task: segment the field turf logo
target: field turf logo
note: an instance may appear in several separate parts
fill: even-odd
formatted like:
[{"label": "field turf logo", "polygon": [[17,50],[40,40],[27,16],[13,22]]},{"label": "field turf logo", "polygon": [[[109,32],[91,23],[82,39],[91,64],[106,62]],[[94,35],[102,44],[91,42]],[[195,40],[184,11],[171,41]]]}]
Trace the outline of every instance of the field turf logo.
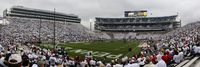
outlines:
[{"label": "field turf logo", "polygon": [[69,52],[80,54],[84,54],[83,55],[89,52],[92,52],[92,55],[96,57],[104,57],[113,59],[121,57],[123,54],[114,55],[110,53],[106,52],[92,51],[80,49],[74,49],[70,47],[65,47],[65,49],[69,50]]}]

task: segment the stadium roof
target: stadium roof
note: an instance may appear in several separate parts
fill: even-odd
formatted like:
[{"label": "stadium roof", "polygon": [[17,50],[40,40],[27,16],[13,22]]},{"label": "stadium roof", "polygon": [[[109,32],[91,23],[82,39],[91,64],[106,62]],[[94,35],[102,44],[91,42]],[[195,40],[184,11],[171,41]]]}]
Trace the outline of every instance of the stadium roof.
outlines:
[{"label": "stadium roof", "polygon": [[[22,6],[14,6],[11,8],[13,8],[26,9],[27,10],[38,11],[51,13],[54,13],[54,11],[45,10],[39,9],[30,8]],[[56,14],[66,15],[71,16],[76,16],[79,17],[77,15],[71,14],[67,14],[59,12],[56,12]]]},{"label": "stadium roof", "polygon": [[97,17],[95,18],[99,18],[112,19],[119,19],[132,18],[160,18],[173,17],[177,17],[179,15],[173,15],[169,16],[163,16],[151,17],[114,17],[116,18],[108,17]]}]

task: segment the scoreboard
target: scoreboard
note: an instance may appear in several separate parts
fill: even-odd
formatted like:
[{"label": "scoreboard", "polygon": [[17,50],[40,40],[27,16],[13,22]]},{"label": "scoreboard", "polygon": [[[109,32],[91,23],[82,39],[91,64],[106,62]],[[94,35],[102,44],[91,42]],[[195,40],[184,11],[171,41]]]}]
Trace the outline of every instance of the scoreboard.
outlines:
[{"label": "scoreboard", "polygon": [[124,16],[127,17],[134,17],[141,16],[146,17],[148,15],[147,10],[141,10],[137,11],[125,11],[125,12]]}]

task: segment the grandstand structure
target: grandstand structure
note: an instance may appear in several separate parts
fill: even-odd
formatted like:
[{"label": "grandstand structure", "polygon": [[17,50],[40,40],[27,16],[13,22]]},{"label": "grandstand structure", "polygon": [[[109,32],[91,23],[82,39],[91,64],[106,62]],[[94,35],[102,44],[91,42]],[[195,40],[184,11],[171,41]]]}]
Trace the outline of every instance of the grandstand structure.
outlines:
[{"label": "grandstand structure", "polygon": [[52,20],[65,22],[80,23],[81,21],[81,20],[77,15],[71,14],[67,14],[58,12],[45,10],[37,9],[29,8],[22,6],[14,6],[8,9],[5,9],[3,13],[3,17],[16,17],[31,18],[39,19]]},{"label": "grandstand structure", "polygon": [[[82,25],[80,23],[81,19],[77,16],[72,14],[66,14],[53,11],[51,11],[36,9],[18,6],[15,6],[5,10],[3,14],[3,19],[7,24],[3,26],[2,27],[0,30],[0,40],[2,39],[4,40],[3,44],[8,44],[12,42],[17,43],[31,43],[52,42],[56,44],[57,43],[71,42],[86,41],[90,41],[99,39],[99,38],[96,34],[92,32],[88,29]],[[1,41],[0,43],[1,45]]]},{"label": "grandstand structure", "polygon": [[120,18],[108,18],[96,17],[95,20],[96,18],[95,25],[95,30],[105,32],[147,32],[152,31],[150,32],[155,31],[168,31],[176,29],[181,27],[181,22],[178,18],[177,19],[178,15],[165,16],[157,17],[147,17],[147,11],[145,10],[140,10],[138,11],[125,11],[124,17]]}]

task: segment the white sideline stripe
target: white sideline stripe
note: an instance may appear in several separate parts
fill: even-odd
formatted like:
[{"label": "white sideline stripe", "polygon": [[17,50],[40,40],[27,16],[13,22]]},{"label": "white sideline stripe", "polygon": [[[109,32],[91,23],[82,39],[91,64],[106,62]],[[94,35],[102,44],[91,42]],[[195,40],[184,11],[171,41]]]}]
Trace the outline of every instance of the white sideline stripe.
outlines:
[{"label": "white sideline stripe", "polygon": [[189,61],[190,60],[186,60],[182,62],[178,65],[175,67],[181,67]]},{"label": "white sideline stripe", "polygon": [[200,57],[196,57],[194,58],[185,65],[182,67],[188,67],[198,59]]}]

